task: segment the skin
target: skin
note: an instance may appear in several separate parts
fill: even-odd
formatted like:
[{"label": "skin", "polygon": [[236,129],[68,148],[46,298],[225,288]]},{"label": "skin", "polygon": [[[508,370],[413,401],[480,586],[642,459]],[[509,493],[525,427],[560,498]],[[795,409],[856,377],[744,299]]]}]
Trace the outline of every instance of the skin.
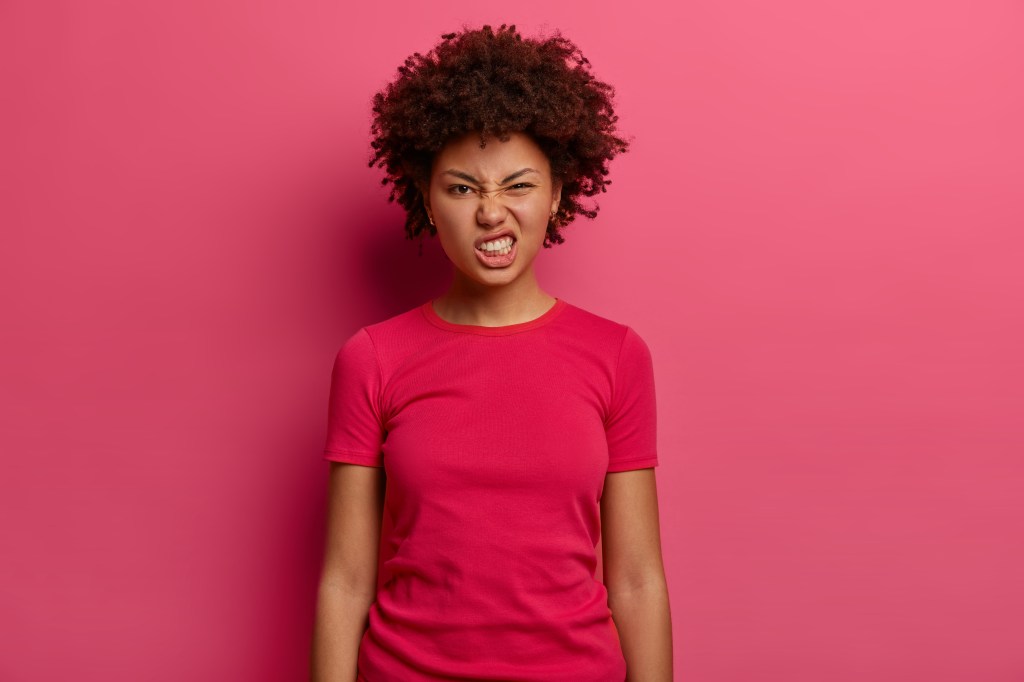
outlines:
[{"label": "skin", "polygon": [[[529,321],[545,313],[556,300],[540,288],[534,272],[534,260],[541,250],[549,217],[558,207],[562,185],[551,176],[549,160],[529,136],[515,132],[506,143],[491,137],[482,149],[478,133],[451,140],[435,157],[427,187],[422,187],[425,206],[453,268],[452,286],[432,304],[439,315],[451,323],[499,327]],[[613,618],[627,665],[627,682],[672,682],[672,642],[668,594],[662,560],[655,469],[607,473],[601,499],[603,577]],[[367,613],[376,596],[376,575],[385,484],[382,469],[332,462],[328,495],[327,543],[319,590],[311,662],[311,681],[355,681],[359,642],[368,623]],[[477,239],[507,230],[516,240],[516,257],[510,264],[489,268],[474,252]],[[501,196],[492,192],[500,189],[510,190]]]},{"label": "skin", "polygon": [[607,473],[600,503],[602,526],[601,539],[603,563],[603,580],[608,593],[608,601],[627,666],[627,682],[673,682],[672,634],[669,597],[662,559],[655,468]]},{"label": "skin", "polygon": [[378,557],[386,479],[384,469],[331,461],[329,475],[325,549],[317,597],[315,621],[310,654],[310,682],[356,682],[359,642],[367,626],[369,609],[376,597]]},{"label": "skin", "polygon": [[[442,318],[454,323],[488,326],[502,326],[533,320],[554,305],[555,298],[541,289],[534,273],[534,261],[542,247],[548,222],[560,199],[561,183],[551,177],[549,161],[538,145],[527,135],[515,132],[504,142],[491,137],[481,149],[479,133],[471,133],[451,141],[435,156],[428,185],[423,193],[426,210],[435,227],[442,247],[454,267],[452,283],[447,292],[434,301],[434,308]],[[506,230],[516,239],[516,258],[508,267],[489,267],[481,263],[474,252],[474,241]],[[503,195],[480,195],[473,190],[495,191],[499,189],[510,190]]]}]

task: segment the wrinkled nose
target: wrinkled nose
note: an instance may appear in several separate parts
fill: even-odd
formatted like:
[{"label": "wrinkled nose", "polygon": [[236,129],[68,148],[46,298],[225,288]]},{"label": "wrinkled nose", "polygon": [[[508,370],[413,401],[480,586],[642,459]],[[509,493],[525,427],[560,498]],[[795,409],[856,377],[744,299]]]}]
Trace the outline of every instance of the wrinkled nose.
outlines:
[{"label": "wrinkled nose", "polygon": [[477,213],[477,220],[480,225],[489,227],[499,225],[504,221],[507,215],[507,210],[498,198],[485,193],[481,198]]}]

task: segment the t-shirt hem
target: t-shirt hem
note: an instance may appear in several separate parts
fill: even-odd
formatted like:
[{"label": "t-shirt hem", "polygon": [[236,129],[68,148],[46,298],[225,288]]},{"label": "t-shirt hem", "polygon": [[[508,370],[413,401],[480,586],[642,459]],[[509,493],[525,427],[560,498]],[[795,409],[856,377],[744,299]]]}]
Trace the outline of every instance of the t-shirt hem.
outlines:
[{"label": "t-shirt hem", "polygon": [[650,468],[658,466],[659,462],[657,457],[646,457],[644,458],[632,459],[610,463],[607,470],[609,472],[618,472],[646,468]]},{"label": "t-shirt hem", "polygon": [[357,464],[366,466],[383,467],[379,454],[365,453],[325,449],[323,453],[323,459],[339,462]]}]

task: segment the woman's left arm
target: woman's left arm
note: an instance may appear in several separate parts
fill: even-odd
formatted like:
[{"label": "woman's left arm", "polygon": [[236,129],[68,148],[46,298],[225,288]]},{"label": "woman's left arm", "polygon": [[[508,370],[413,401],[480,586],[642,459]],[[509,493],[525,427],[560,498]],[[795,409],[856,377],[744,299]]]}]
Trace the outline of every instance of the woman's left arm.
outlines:
[{"label": "woman's left arm", "polygon": [[627,666],[627,682],[672,682],[672,641],[669,599],[661,552],[659,516],[654,467],[606,474],[601,503],[603,573],[609,604]]}]

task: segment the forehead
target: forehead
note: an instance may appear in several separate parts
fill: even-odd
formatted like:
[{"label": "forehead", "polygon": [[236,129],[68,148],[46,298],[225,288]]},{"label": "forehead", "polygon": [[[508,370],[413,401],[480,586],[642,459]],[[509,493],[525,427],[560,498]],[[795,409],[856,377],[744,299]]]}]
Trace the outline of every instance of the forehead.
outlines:
[{"label": "forehead", "polygon": [[550,173],[550,164],[543,151],[530,136],[520,132],[510,133],[508,141],[502,141],[494,136],[485,138],[485,147],[480,147],[480,133],[473,132],[451,140],[435,155],[433,166],[433,174],[453,169],[469,173],[483,180],[495,181],[525,168],[533,168],[545,174]]}]

